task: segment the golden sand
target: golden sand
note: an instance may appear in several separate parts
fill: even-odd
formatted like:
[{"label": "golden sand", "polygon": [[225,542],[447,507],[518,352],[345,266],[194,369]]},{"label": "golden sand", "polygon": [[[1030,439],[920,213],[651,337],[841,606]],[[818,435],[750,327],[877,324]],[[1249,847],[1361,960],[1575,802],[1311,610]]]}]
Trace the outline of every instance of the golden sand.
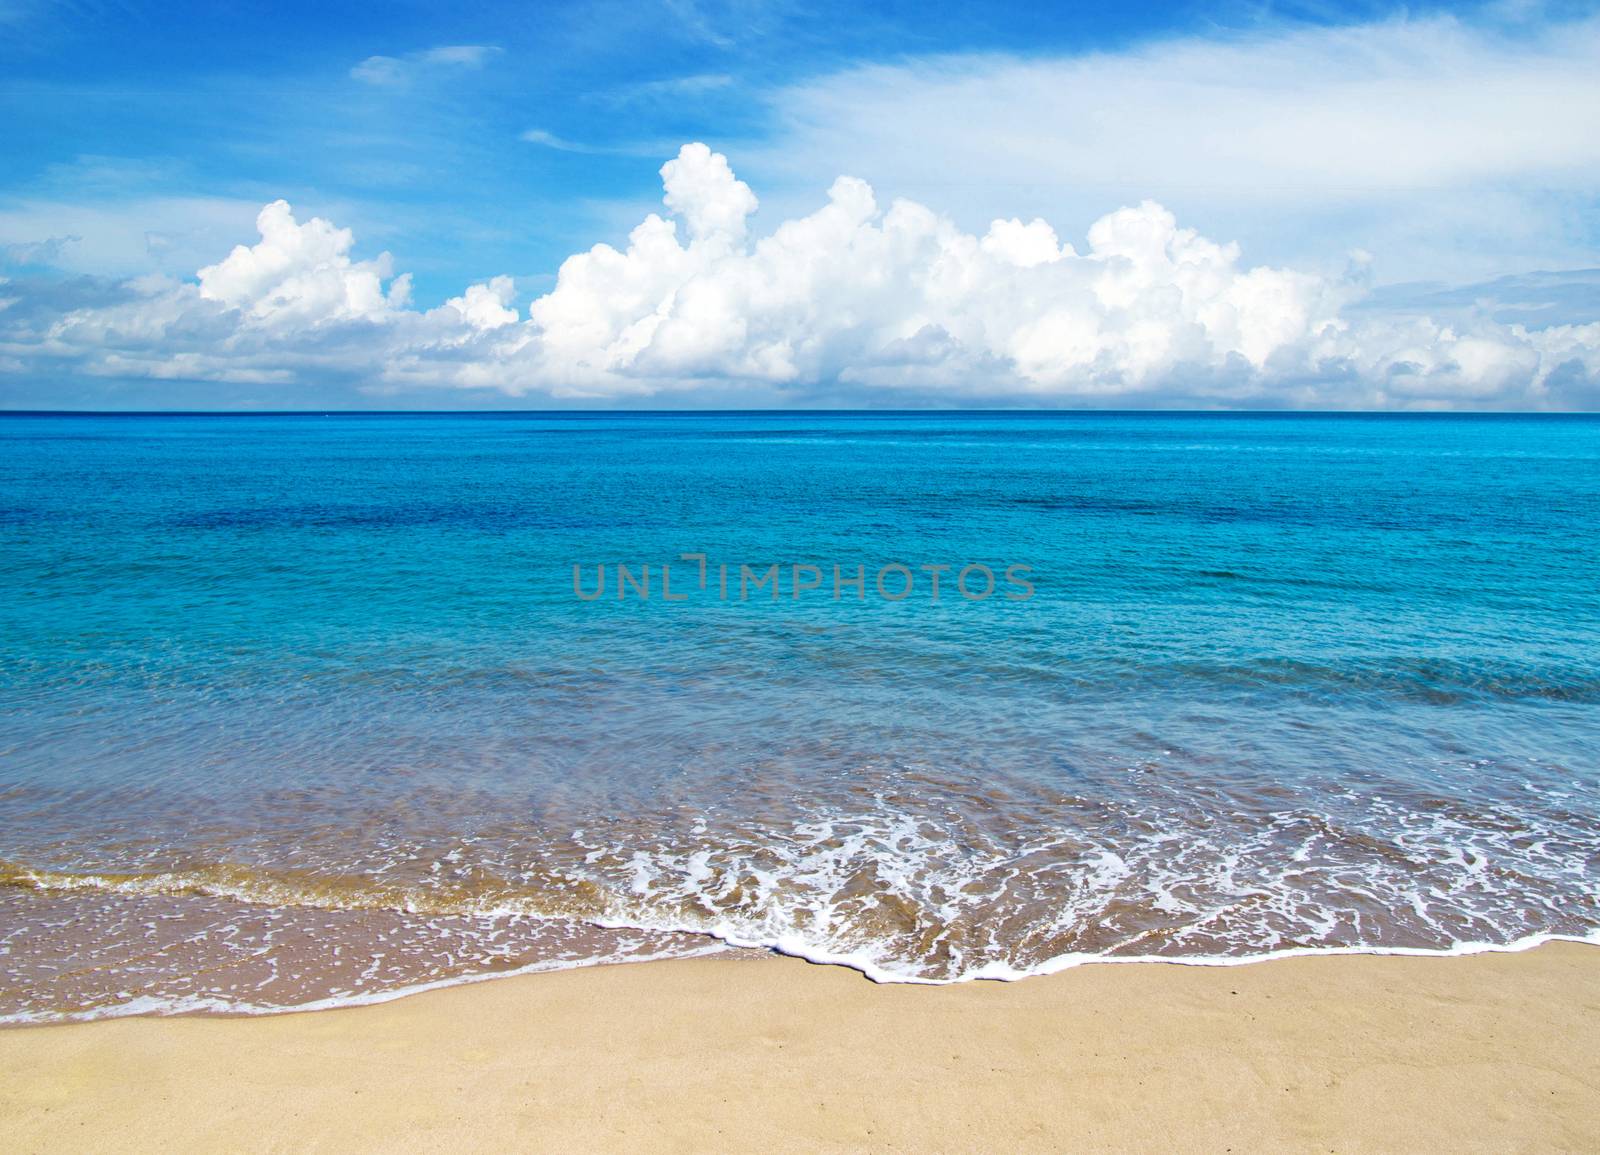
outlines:
[{"label": "golden sand", "polygon": [[1019,983],[932,988],[873,985],[852,972],[785,959],[699,959],[536,975],[445,989],[378,1006],[252,1019],[137,1019],[0,1031],[0,1151],[780,1150],[1596,1150],[1600,1145],[1600,948],[1555,943],[1524,954],[1450,958],[1321,957],[1239,967],[1091,966]]}]

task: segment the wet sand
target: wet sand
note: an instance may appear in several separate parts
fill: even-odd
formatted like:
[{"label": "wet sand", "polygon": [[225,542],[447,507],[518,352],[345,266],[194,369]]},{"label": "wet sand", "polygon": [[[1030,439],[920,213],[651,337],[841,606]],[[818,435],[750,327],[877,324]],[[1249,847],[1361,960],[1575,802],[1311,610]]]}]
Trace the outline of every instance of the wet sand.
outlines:
[{"label": "wet sand", "polygon": [[8,1151],[537,1150],[1319,1150],[1592,1150],[1600,1131],[1600,948],[1553,943],[1524,954],[1447,958],[1320,957],[1220,968],[1155,965],[1089,966],[1025,982],[936,988],[873,985],[852,972],[780,958],[683,960],[525,976],[435,991],[383,1005],[250,1019],[131,1019],[0,1031],[0,1148]]}]

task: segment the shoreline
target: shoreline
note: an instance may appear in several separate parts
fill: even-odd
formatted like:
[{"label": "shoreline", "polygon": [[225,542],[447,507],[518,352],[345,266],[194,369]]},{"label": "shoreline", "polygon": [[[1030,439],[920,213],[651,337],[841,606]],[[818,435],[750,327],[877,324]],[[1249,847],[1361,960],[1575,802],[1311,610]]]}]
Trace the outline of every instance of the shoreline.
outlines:
[{"label": "shoreline", "polygon": [[1234,966],[1080,966],[1020,983],[874,984],[853,971],[786,958],[712,957],[548,972],[445,987],[374,1005],[256,1016],[131,1017],[0,1030],[0,1147],[19,1151],[83,1149],[300,1149],[575,1148],[748,1146],[780,1150],[922,1150],[1195,1147],[1389,1149],[1444,1144],[1463,1149],[1581,1149],[1600,1129],[1600,952],[1583,943],[1550,943],[1525,952],[1425,957],[1388,955],[1301,956]]},{"label": "shoreline", "polygon": [[1480,942],[1459,943],[1451,948],[1361,945],[1289,948],[1239,956],[1199,955],[1062,955],[1030,970],[993,965],[954,979],[927,979],[891,972],[853,955],[840,955],[720,937],[706,932],[684,931],[707,939],[704,949],[569,963],[561,959],[541,960],[508,969],[470,972],[393,988],[338,995],[290,1005],[237,1003],[210,997],[187,996],[178,998],[140,996],[123,1004],[77,1012],[22,1012],[0,1015],[0,1031],[111,1021],[132,1018],[194,1018],[248,1019],[344,1010],[381,1005],[455,987],[571,971],[708,958],[736,961],[783,959],[846,970],[875,985],[929,987],[1019,983],[1057,975],[1087,966],[1161,965],[1227,969],[1296,959],[1353,957],[1447,959],[1524,953],[1555,943],[1600,947],[1600,931],[1584,936],[1545,932],[1502,943]]}]

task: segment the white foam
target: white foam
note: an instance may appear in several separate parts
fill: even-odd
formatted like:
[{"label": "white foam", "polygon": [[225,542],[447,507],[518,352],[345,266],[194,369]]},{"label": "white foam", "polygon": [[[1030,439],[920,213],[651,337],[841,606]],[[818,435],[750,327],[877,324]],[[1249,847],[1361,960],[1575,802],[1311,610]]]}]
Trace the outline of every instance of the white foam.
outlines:
[{"label": "white foam", "polygon": [[[1225,803],[1203,813],[1177,782],[1165,803],[1155,794],[1117,804],[1059,797],[979,825],[959,801],[928,792],[879,793],[851,808],[821,805],[789,821],[693,816],[691,826],[642,830],[636,819],[598,820],[571,834],[560,863],[535,856],[510,865],[579,888],[597,909],[551,914],[547,890],[474,898],[467,913],[489,920],[482,933],[492,937],[494,920],[559,918],[613,931],[701,936],[714,944],[696,954],[733,947],[759,949],[855,970],[876,982],[944,985],[972,981],[1013,981],[1097,962],[1229,966],[1290,957],[1349,954],[1449,957],[1526,949],[1552,940],[1598,944],[1590,830],[1537,826],[1528,815],[1509,807],[1472,821],[1384,796],[1349,794],[1337,815],[1288,808],[1264,817]],[[485,972],[350,994],[288,1007],[176,997],[154,1011],[135,997],[73,1017],[206,1011],[253,1013],[354,1005],[493,976]],[[138,880],[89,876],[39,879],[49,889],[97,888],[137,894],[195,887],[195,878],[172,875]],[[285,900],[279,887],[207,883],[204,893],[270,905]],[[561,957],[501,972],[520,974],[629,960]],[[378,987],[402,976],[381,970],[382,955],[372,957],[365,979]],[[681,957],[684,949],[650,952],[647,957]],[[389,893],[378,885],[363,901]]]}]

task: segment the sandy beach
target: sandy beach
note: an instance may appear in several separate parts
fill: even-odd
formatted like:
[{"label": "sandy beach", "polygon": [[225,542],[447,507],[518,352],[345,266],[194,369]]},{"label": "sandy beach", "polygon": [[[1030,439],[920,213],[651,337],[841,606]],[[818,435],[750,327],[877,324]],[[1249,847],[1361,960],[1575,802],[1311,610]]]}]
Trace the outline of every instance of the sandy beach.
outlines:
[{"label": "sandy beach", "polygon": [[1553,943],[1524,954],[1457,958],[1309,957],[1227,968],[1093,965],[1019,983],[928,987],[874,985],[853,972],[780,958],[687,960],[533,975],[433,991],[382,1005],[259,1018],[128,1019],[0,1031],[0,1147],[9,1151],[536,1150],[1063,1150],[1591,1150],[1600,1128],[1600,949]]}]

